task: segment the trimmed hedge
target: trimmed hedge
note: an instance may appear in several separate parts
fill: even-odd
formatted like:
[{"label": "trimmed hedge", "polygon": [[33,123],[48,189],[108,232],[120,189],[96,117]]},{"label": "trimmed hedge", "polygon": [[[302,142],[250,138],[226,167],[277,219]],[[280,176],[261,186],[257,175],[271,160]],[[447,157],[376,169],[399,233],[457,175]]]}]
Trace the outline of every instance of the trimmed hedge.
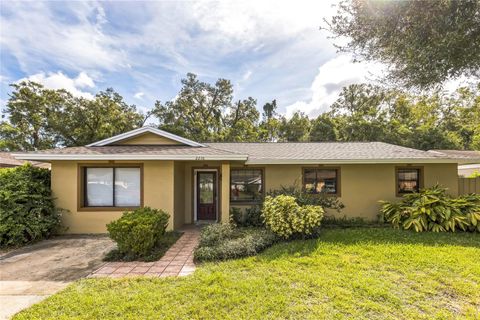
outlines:
[{"label": "trimmed hedge", "polygon": [[161,210],[148,207],[144,207],[131,211],[127,211],[123,213],[122,217],[108,224],[107,228],[109,235],[117,244],[119,252],[136,257],[141,257],[149,254],[164,234],[169,220],[169,215],[165,212]]},{"label": "trimmed hedge", "polygon": [[34,167],[28,163],[22,166],[14,168],[6,168],[0,169],[0,246],[17,246],[47,238],[56,232],[60,225],[60,212],[55,208],[50,186],[50,170],[43,168]]},{"label": "trimmed hedge", "polygon": [[195,260],[203,262],[208,261],[214,261],[231,259],[245,257],[255,255],[274,244],[278,239],[276,235],[269,231],[261,228],[235,228],[228,224],[215,224],[206,226],[202,229],[199,244],[194,253]]}]

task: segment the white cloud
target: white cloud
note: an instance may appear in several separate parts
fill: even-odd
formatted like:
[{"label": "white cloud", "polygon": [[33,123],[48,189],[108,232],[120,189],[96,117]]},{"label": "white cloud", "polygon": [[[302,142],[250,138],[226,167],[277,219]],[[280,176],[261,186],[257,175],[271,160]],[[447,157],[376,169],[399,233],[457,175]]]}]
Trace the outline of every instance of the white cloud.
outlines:
[{"label": "white cloud", "polygon": [[[48,2],[12,2],[1,6],[5,13],[0,16],[1,29],[9,32],[3,32],[0,38],[0,45],[17,59],[24,73],[35,73],[40,69],[44,70],[53,65],[58,68],[78,71],[96,69],[114,70],[126,66],[126,60],[125,53],[119,48],[115,38],[102,30],[102,25],[106,23],[105,13],[101,5],[95,2],[70,2],[68,8],[75,16],[76,20],[72,21],[57,15]],[[55,2],[54,6],[61,5]],[[95,19],[90,18],[93,14]]]},{"label": "white cloud", "polygon": [[318,73],[313,82],[310,88],[311,94],[309,101],[298,101],[286,107],[286,112],[287,116],[291,116],[296,111],[301,111],[312,117],[317,115],[327,110],[332,103],[335,102],[343,87],[355,83],[368,82],[372,83],[381,73],[383,69],[380,64],[370,63],[353,63],[350,56],[346,55],[342,55],[334,58],[323,64],[319,69]]},{"label": "white cloud", "polygon": [[19,80],[17,81],[20,82],[26,80],[34,81],[43,85],[47,88],[52,89],[64,89],[68,91],[73,95],[79,97],[83,97],[92,100],[93,96],[90,92],[81,90],[85,88],[94,88],[95,84],[92,78],[89,77],[86,73],[82,72],[75,78],[71,78],[61,72],[44,74],[46,73],[41,72]]},{"label": "white cloud", "polygon": [[140,100],[142,100],[145,94],[144,92],[138,92],[134,94],[134,97]]}]

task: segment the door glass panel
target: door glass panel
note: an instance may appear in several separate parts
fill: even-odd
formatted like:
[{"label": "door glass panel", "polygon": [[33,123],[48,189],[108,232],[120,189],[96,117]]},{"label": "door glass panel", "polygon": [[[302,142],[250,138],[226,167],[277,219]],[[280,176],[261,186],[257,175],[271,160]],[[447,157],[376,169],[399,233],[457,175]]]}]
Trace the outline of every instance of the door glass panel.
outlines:
[{"label": "door glass panel", "polygon": [[198,174],[199,184],[199,200],[200,204],[212,204],[214,201],[214,174],[212,173],[200,173]]}]

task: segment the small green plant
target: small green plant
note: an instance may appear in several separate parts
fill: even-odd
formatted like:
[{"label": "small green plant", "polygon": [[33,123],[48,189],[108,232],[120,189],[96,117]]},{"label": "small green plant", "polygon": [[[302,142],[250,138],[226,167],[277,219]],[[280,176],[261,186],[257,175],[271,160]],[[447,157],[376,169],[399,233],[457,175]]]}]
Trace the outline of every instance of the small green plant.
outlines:
[{"label": "small green plant", "polygon": [[270,231],[262,228],[235,228],[228,224],[214,224],[203,227],[201,234],[199,244],[194,253],[194,257],[196,261],[206,262],[207,261],[215,261],[231,259],[255,255],[274,244],[278,240],[276,235]]},{"label": "small green plant", "polygon": [[261,207],[258,205],[253,205],[255,206],[248,207],[243,210],[237,207],[232,207],[230,210],[230,216],[233,222],[236,226],[243,227],[260,227],[265,226],[261,214]]},{"label": "small green plant", "polygon": [[446,194],[446,189],[436,186],[432,187],[420,190],[421,192],[404,195],[400,202],[394,203],[382,201],[381,215],[383,220],[390,223],[396,228],[412,229],[418,232],[426,231],[441,232],[449,231],[454,232],[459,229],[462,230],[478,230],[478,226],[480,219],[480,201],[479,196],[475,195],[463,196],[454,198]]},{"label": "small green plant", "polygon": [[59,230],[60,223],[61,210],[55,208],[50,186],[50,170],[42,168],[34,167],[28,163],[20,167],[0,169],[0,246],[17,246],[47,238]]},{"label": "small green plant", "polygon": [[480,171],[474,171],[470,176],[469,174],[468,178],[475,178],[480,177]]},{"label": "small green plant", "polygon": [[116,242],[120,253],[141,257],[149,254],[165,233],[166,228],[168,224],[169,216],[166,212],[158,209],[153,209],[149,207],[145,207],[130,211],[124,212],[121,218],[112,222],[107,225],[107,229],[110,237]]},{"label": "small green plant", "polygon": [[300,206],[294,197],[285,195],[280,195],[275,197],[269,196],[266,197],[263,205],[262,213],[266,226],[276,234],[286,239],[294,237],[300,237],[304,238],[315,234],[320,226],[324,213],[322,206],[308,205]]}]

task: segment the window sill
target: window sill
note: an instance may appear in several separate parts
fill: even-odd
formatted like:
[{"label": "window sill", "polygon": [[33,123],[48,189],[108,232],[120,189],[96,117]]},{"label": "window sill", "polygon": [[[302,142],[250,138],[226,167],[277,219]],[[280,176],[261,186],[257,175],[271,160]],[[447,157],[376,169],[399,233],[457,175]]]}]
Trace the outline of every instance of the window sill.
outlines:
[{"label": "window sill", "polygon": [[91,212],[95,211],[96,212],[101,211],[110,212],[129,211],[135,210],[141,208],[141,206],[137,206],[135,207],[80,207],[76,210],[79,212]]}]

